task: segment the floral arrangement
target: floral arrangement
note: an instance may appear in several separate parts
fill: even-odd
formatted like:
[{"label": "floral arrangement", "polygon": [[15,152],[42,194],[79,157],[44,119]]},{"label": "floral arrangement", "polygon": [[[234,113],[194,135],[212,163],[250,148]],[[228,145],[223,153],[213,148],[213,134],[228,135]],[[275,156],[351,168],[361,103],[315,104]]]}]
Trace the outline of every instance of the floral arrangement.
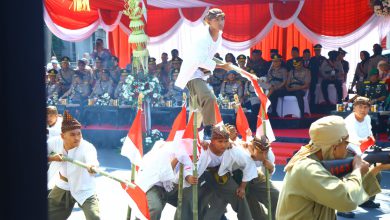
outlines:
[{"label": "floral arrangement", "polygon": [[[143,133],[143,151],[145,155],[149,150],[151,150],[154,145],[156,141],[163,140],[164,140],[162,132],[161,133],[158,129],[154,129],[152,130],[151,130],[150,134],[146,133]],[[126,137],[124,137],[120,140],[122,144],[125,141]]]},{"label": "floral arrangement", "polygon": [[94,105],[101,106],[106,106],[110,105],[110,102],[111,98],[109,94],[108,93],[104,93],[104,94],[98,97],[95,102]]},{"label": "floral arrangement", "polygon": [[390,0],[370,0],[370,5],[373,9],[375,14],[379,16],[389,16],[390,14]]},{"label": "floral arrangement", "polygon": [[151,106],[159,106],[161,97],[162,99],[161,92],[162,89],[158,79],[151,75],[144,76],[143,74],[138,73],[138,77],[136,79],[133,75],[128,75],[123,86],[123,98],[127,101],[128,105],[136,107],[138,103],[138,99],[137,98],[141,92],[144,96],[145,100],[151,101]]},{"label": "floral arrangement", "polygon": [[59,101],[58,97],[58,93],[55,92],[51,98],[48,98],[46,102],[48,106],[53,105],[53,106],[57,105]]},{"label": "floral arrangement", "polygon": [[157,129],[153,129],[148,136],[148,133],[143,133],[143,138],[144,152],[148,152],[154,145],[156,141],[163,140],[163,134]]}]

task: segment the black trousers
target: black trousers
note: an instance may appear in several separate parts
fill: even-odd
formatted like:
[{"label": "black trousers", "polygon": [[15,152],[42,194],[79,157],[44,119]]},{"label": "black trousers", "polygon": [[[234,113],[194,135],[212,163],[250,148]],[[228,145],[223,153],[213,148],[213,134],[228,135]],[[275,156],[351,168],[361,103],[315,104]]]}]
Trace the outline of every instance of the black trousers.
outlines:
[{"label": "black trousers", "polygon": [[342,84],[341,80],[333,79],[335,80],[325,79],[321,81],[321,88],[325,101],[329,102],[328,85],[330,84],[334,84],[336,88],[337,96],[337,103],[341,103],[342,101]]}]

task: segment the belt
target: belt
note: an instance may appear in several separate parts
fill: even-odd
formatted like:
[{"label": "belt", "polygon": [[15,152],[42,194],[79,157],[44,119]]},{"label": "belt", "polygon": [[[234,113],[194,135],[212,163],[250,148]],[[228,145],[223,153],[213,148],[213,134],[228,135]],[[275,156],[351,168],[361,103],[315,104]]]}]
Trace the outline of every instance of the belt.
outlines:
[{"label": "belt", "polygon": [[68,182],[68,180],[64,175],[63,177],[59,171],[59,173],[60,179],[66,182]]},{"label": "belt", "polygon": [[208,171],[211,173],[217,183],[222,185],[226,184],[230,177],[230,173],[229,172],[223,175],[224,176],[219,176],[218,174],[219,166],[215,167],[208,167],[207,170]]}]

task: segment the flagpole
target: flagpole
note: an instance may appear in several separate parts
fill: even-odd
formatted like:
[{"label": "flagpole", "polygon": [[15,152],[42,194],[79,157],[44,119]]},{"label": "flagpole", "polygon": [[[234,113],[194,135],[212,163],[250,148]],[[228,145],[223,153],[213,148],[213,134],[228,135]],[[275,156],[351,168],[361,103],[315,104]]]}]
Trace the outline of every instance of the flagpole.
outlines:
[{"label": "flagpole", "polygon": [[[133,183],[135,182],[136,166],[134,163],[131,163],[131,182]],[[144,97],[142,93],[140,93],[138,97],[138,109],[142,110],[142,106],[143,98]],[[128,206],[128,208],[126,220],[130,220],[131,218],[131,214],[132,210],[130,206]]]},{"label": "flagpole", "polygon": [[114,176],[104,171],[86,164],[87,163],[80,162],[82,161],[75,160],[65,156],[62,156],[62,160],[68,162],[69,162],[80,167],[90,170],[97,174],[99,174],[106,177],[116,181],[124,184],[128,187],[132,188],[133,190],[135,187],[135,185],[127,181],[120,178]]},{"label": "flagpole", "polygon": [[[272,220],[272,208],[271,201],[270,184],[270,175],[268,169],[267,169],[264,164],[265,169],[266,185],[267,194],[268,202],[267,206],[268,212],[268,220]],[[263,134],[266,135],[266,130],[265,113],[265,109],[262,104],[261,107],[262,116],[263,124],[262,122],[263,128]]]},{"label": "flagpole", "polygon": [[[183,195],[183,179],[184,179],[183,175],[184,169],[184,165],[181,163],[180,162],[179,169],[179,175],[178,192],[178,200],[177,211],[175,215],[177,215],[177,218],[181,220],[182,205]],[[183,102],[182,106],[184,106],[186,105],[186,101],[187,97],[186,98],[186,93],[183,93]]]},{"label": "flagpole", "polygon": [[[193,131],[194,131],[193,148],[193,176],[197,178],[198,177],[197,166],[197,143],[198,139],[197,130],[197,102],[195,101],[193,102],[194,108],[193,114],[194,118]],[[198,220],[198,184],[194,184],[192,185],[193,199],[193,220]]]}]

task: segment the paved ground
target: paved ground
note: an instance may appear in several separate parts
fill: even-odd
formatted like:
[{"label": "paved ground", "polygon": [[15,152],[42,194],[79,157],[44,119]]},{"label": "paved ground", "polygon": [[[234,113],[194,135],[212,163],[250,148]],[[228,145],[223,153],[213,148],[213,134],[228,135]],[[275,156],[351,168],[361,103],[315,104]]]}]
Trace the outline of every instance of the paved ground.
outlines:
[{"label": "paved ground", "polygon": [[[97,179],[97,192],[100,200],[101,220],[125,220],[127,212],[126,196],[119,183],[113,181],[104,177],[99,176]],[[381,203],[380,209],[376,209],[366,210],[359,207],[358,209],[354,211],[356,214],[355,219],[359,220],[390,219],[390,172],[383,172],[382,186],[383,192],[377,196],[375,201]],[[111,173],[120,177],[125,178],[129,177],[131,173],[129,169],[130,163],[128,159],[123,157],[119,154],[119,149],[106,149],[98,149],[98,158],[101,164],[102,168]],[[275,182],[277,187],[281,185],[284,175],[282,166],[277,166],[277,170],[273,177],[273,181]],[[167,205],[163,211],[163,215],[161,219],[166,220],[172,219],[175,211],[175,207]],[[69,219],[72,220],[81,220],[85,218],[81,209],[76,206]],[[228,211],[225,216],[230,220],[237,219],[235,212],[228,206]],[[346,218],[337,218],[343,220]]]}]

